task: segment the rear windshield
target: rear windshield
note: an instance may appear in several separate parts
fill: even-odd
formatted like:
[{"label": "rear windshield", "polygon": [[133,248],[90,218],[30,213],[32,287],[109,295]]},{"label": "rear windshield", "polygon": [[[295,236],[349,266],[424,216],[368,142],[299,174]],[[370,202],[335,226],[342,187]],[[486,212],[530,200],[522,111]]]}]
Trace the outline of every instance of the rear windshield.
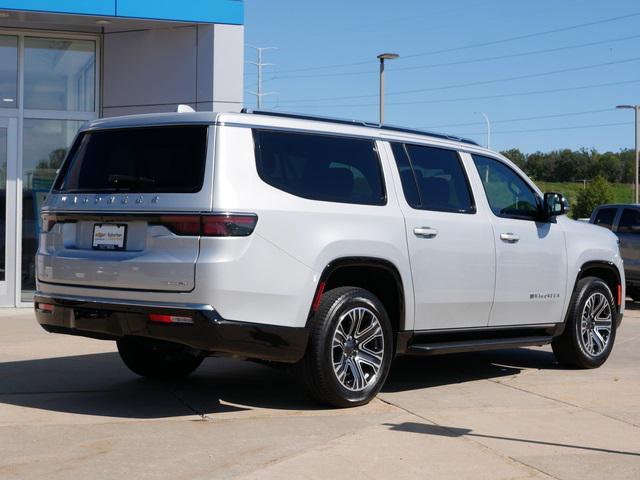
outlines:
[{"label": "rear windshield", "polygon": [[82,192],[181,193],[193,193],[202,189],[206,159],[207,126],[172,126],[166,127],[138,128],[85,132],[77,138],[54,186],[54,191],[68,193]]}]

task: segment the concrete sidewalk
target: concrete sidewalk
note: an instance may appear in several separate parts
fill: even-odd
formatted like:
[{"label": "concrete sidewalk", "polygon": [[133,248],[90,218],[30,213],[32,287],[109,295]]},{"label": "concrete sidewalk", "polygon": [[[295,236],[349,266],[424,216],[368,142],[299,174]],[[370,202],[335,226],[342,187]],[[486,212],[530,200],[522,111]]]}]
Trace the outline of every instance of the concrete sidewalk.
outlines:
[{"label": "concrete sidewalk", "polygon": [[329,410],[309,402],[288,375],[261,365],[225,359],[208,359],[191,378],[171,385],[138,378],[123,366],[112,343],[74,337],[47,334],[38,327],[30,310],[0,310],[0,479],[44,478],[49,479],[154,478],[357,479],[361,478],[508,479],[540,478],[581,479],[640,479],[640,311],[627,312],[611,358],[602,369],[587,371],[559,369],[549,348],[515,350],[425,358],[398,359],[382,395],[368,406],[349,410]]}]

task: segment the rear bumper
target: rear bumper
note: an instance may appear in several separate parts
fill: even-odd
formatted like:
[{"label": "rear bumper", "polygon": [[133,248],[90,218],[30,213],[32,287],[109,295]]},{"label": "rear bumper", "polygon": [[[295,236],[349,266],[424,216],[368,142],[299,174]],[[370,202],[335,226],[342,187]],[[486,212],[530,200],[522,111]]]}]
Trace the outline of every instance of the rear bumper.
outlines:
[{"label": "rear bumper", "polygon": [[[241,322],[223,319],[210,305],[164,305],[152,303],[94,300],[88,298],[44,295],[38,292],[35,297],[35,310],[37,321],[46,331],[109,340],[115,340],[127,336],[145,337],[183,344],[209,355],[224,354],[246,358],[292,363],[301,359],[305,353],[308,337],[308,329]],[[192,318],[193,324],[170,324],[149,322],[149,314],[173,315]],[[41,304],[54,305],[51,311],[41,308]]]}]

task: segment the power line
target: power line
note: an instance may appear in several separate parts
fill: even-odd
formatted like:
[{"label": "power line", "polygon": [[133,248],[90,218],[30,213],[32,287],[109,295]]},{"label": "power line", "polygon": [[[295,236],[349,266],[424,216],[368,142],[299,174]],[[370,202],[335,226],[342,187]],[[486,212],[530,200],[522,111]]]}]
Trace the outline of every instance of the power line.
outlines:
[{"label": "power line", "polygon": [[631,14],[613,17],[605,19],[554,29],[511,37],[502,39],[457,47],[455,47],[408,55],[403,55],[403,59],[446,53],[468,49],[489,46],[520,40],[526,39],[583,28],[612,22],[624,19],[640,16],[640,12],[636,12]]},{"label": "power line", "polygon": [[[439,99],[393,102],[388,102],[387,105],[410,105],[457,102],[464,101],[504,98],[562,92],[580,90],[612,86],[640,83],[640,78],[632,80],[594,84],[571,87],[551,89],[512,93],[491,95]],[[288,107],[307,108],[343,108],[364,107],[377,106],[377,103],[363,103],[359,104],[345,104],[323,105],[291,105]]]},{"label": "power line", "polygon": [[[599,63],[544,72],[540,72],[503,78],[442,86],[408,90],[387,93],[387,96],[402,95],[432,91],[436,91],[484,85],[524,79],[535,78],[551,75],[585,70],[595,68],[639,61],[640,57],[636,57],[628,59]],[[285,100],[281,103],[310,102],[318,102],[336,100],[346,100],[378,97],[377,94],[362,95],[305,99]]]},{"label": "power line", "polygon": [[[427,69],[444,67],[461,65],[514,58],[569,50],[625,41],[640,38],[640,35],[627,36],[585,43],[523,52],[509,54],[456,61],[429,64],[413,66],[399,67],[392,68],[392,71],[407,71]],[[327,73],[304,75],[280,76],[276,73],[270,80],[294,79],[303,78],[319,78],[348,76],[371,75],[377,72],[375,70],[363,70],[354,72],[347,72]]]},{"label": "power line", "polygon": [[[592,110],[577,112],[570,112],[564,113],[515,118],[494,120],[491,121],[492,124],[505,123],[510,123],[522,121],[556,118],[585,115],[598,113],[613,112],[616,110],[612,108],[606,109]],[[468,122],[467,123],[445,124],[428,126],[422,128],[426,129],[441,128],[455,127],[479,125],[484,125],[484,122]]]},{"label": "power line", "polygon": [[[443,49],[429,51],[406,55],[403,55],[403,59],[434,55],[482,47],[495,45],[552,34],[583,28],[594,26],[640,16],[640,12],[613,17],[585,23],[577,24],[559,28],[499,39],[491,41],[465,45]],[[279,73],[292,73],[354,66],[365,65],[371,65],[371,60],[347,63],[324,65],[285,70]]]},{"label": "power line", "polygon": [[[565,130],[582,129],[598,128],[618,126],[627,126],[634,125],[634,122],[619,122],[615,123],[592,124],[584,125],[580,125],[561,127],[518,130],[508,130],[492,132],[492,134],[502,134],[525,133],[529,133],[553,131]],[[486,132],[468,132],[466,133],[460,133],[459,135],[469,136],[478,135],[484,135]]]}]

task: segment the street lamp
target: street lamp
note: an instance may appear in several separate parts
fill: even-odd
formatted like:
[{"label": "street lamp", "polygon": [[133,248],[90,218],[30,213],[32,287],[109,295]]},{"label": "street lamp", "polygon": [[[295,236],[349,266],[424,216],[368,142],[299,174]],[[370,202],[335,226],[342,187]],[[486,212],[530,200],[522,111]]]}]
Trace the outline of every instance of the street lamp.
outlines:
[{"label": "street lamp", "polygon": [[615,108],[620,109],[633,109],[635,112],[635,174],[634,178],[635,190],[635,204],[639,203],[639,175],[640,153],[639,139],[640,135],[639,127],[640,105],[619,105]]},{"label": "street lamp", "polygon": [[399,58],[399,54],[391,53],[384,53],[377,56],[380,61],[380,88],[379,111],[379,123],[381,127],[384,120],[384,66],[385,60],[391,60]]},{"label": "street lamp", "polygon": [[490,149],[491,137],[491,129],[490,120],[488,116],[488,115],[483,112],[475,112],[473,113],[479,114],[483,116],[486,122],[487,130],[487,144],[486,142],[487,149]]}]

